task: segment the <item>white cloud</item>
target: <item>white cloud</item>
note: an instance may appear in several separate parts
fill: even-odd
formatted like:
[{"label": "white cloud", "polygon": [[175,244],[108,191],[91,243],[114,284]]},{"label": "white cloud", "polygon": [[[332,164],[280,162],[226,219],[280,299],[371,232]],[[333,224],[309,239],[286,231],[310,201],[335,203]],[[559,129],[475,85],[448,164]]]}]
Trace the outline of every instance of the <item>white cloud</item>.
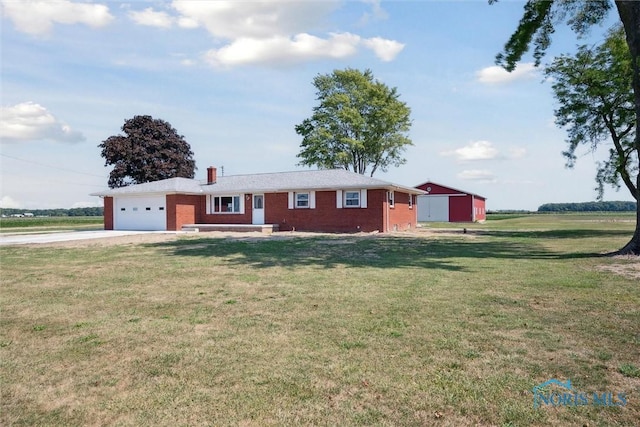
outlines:
[{"label": "white cloud", "polygon": [[380,6],[381,0],[362,0],[362,2],[371,5],[371,12],[365,12],[360,20],[360,25],[366,25],[371,21],[382,20],[387,19],[388,15],[384,9]]},{"label": "white cloud", "polygon": [[29,102],[24,102],[13,106],[0,108],[0,139],[4,142],[10,142],[36,140],[48,140],[73,143],[82,141],[86,138],[80,133],[71,129],[69,126],[55,118],[47,109],[37,103]]},{"label": "white cloud", "polygon": [[151,8],[147,8],[142,11],[133,11],[129,13],[129,17],[136,23],[140,25],[147,26],[157,27],[166,29],[171,27],[173,23],[173,19],[170,15],[165,12],[159,12],[155,11]]},{"label": "white cloud", "polygon": [[214,1],[210,2],[187,0],[174,0],[171,5],[180,15],[180,24],[192,28],[196,24],[205,28],[215,37],[228,39],[245,38],[267,38],[275,36],[287,36],[323,26],[328,15],[338,7],[340,2],[335,0],[319,1],[301,1],[277,0],[257,2],[235,1]]},{"label": "white cloud", "polygon": [[108,25],[114,19],[106,5],[85,3],[77,3],[67,0],[0,0],[3,12],[13,23],[17,30],[34,35],[44,35],[49,33],[54,23],[63,24],[84,24],[96,28]]},{"label": "white cloud", "polygon": [[441,155],[448,156],[452,155],[456,157],[458,161],[464,161],[487,160],[498,158],[499,153],[498,149],[494,147],[492,143],[488,141],[473,141],[463,147],[453,150],[441,152]]},{"label": "white cloud", "polygon": [[507,72],[504,68],[497,66],[492,66],[484,68],[477,72],[476,76],[479,82],[485,84],[500,84],[523,80],[529,80],[538,77],[538,70],[533,63],[522,63],[517,66],[517,68],[511,72]]},{"label": "white cloud", "polygon": [[230,44],[219,49],[213,49],[205,54],[207,62],[215,66],[233,66],[251,64],[272,64],[279,65],[296,63],[309,60],[328,58],[339,59],[356,55],[358,46],[362,41],[359,36],[349,33],[331,34],[329,39],[325,39],[304,33],[300,33],[292,37],[276,36],[269,38],[240,38]]},{"label": "white cloud", "polygon": [[[326,27],[329,16],[339,5],[340,1],[298,1],[276,0],[261,2],[227,1],[204,2],[185,0],[174,0],[171,5],[179,15],[177,21],[179,26],[185,28],[203,27],[214,37],[220,46],[210,50],[205,55],[205,60],[212,65],[218,67],[228,67],[252,64],[275,65],[290,64],[319,59],[341,59],[355,55],[361,47],[371,49],[380,60],[387,62],[391,61],[404,49],[404,43],[379,37],[363,39],[358,35],[346,32],[337,32],[326,35],[311,34]],[[372,6],[374,15],[381,16],[383,12],[378,1],[368,1]]]},{"label": "white cloud", "polygon": [[378,37],[373,38],[364,40],[363,43],[366,47],[372,49],[378,58],[385,62],[390,62],[403,50],[405,45],[394,40],[385,39]]},{"label": "white cloud", "polygon": [[22,207],[21,203],[13,199],[12,197],[8,196],[3,196],[0,200],[0,206],[1,208],[10,209],[18,209]]},{"label": "white cloud", "polygon": [[469,180],[483,182],[493,183],[497,181],[495,175],[491,171],[487,170],[479,170],[464,170],[457,174],[457,178],[463,180]]}]

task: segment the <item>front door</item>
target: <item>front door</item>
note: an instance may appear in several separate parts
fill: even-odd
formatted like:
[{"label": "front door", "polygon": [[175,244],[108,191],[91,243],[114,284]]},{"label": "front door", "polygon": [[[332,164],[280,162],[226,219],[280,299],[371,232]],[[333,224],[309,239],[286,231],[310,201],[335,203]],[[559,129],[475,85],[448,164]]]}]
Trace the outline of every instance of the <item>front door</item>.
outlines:
[{"label": "front door", "polygon": [[253,194],[253,207],[252,224],[256,225],[260,225],[264,224],[265,220],[264,215],[264,194]]}]

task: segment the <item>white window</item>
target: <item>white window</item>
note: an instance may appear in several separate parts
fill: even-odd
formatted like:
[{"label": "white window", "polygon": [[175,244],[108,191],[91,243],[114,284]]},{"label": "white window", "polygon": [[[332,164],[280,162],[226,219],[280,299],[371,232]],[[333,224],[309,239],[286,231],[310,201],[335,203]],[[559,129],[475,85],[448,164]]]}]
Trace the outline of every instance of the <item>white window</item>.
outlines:
[{"label": "white window", "polygon": [[389,207],[394,207],[394,191],[388,191],[387,194],[388,199]]},{"label": "white window", "polygon": [[295,207],[298,208],[309,208],[310,206],[309,200],[310,201],[309,193],[295,193]]},{"label": "white window", "polygon": [[412,209],[413,207],[413,195],[409,194],[409,209]]},{"label": "white window", "polygon": [[360,207],[360,191],[344,191],[344,199],[345,197],[344,206],[347,207]]},{"label": "white window", "polygon": [[210,202],[211,200],[210,213],[241,213],[241,197],[236,195],[237,196],[211,196]]}]

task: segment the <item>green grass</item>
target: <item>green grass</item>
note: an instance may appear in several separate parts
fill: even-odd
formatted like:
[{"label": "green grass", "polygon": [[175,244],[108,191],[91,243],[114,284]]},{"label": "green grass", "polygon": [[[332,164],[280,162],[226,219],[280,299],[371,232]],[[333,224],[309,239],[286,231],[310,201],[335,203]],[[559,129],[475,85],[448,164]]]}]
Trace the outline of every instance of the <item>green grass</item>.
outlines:
[{"label": "green grass", "polygon": [[99,216],[90,217],[38,217],[16,218],[0,218],[0,233],[33,232],[43,232],[66,231],[94,229],[102,229],[103,225],[103,217]]},{"label": "green grass", "polygon": [[[1,425],[417,425],[451,426],[636,425],[640,415],[640,379],[635,375],[640,357],[640,287],[637,279],[613,273],[637,265],[638,259],[598,257],[626,243],[634,226],[623,216],[544,216],[511,218],[469,226],[470,233],[427,226],[417,234],[293,237],[288,232],[268,238],[226,239],[200,233],[161,243],[140,245],[65,247],[2,247],[0,251],[2,265],[0,339]],[[570,379],[575,389],[584,392],[627,392],[628,405],[616,408],[534,408],[532,388],[549,378]]]}]

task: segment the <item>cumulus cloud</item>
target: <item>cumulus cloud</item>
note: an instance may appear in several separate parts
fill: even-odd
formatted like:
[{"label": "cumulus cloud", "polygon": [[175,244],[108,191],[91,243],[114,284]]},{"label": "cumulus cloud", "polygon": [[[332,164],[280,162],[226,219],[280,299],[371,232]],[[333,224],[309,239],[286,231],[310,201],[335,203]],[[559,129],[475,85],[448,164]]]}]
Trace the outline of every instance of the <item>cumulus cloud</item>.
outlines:
[{"label": "cumulus cloud", "polygon": [[464,161],[487,160],[498,158],[499,153],[498,149],[494,147],[492,143],[488,141],[473,141],[463,147],[461,147],[454,150],[440,152],[442,155],[449,156],[455,156],[458,161]]},{"label": "cumulus cloud", "polygon": [[142,11],[131,11],[128,16],[137,24],[145,26],[149,26],[162,28],[166,29],[172,27],[173,23],[173,19],[168,13],[164,12],[159,12],[155,11],[151,8],[147,8]]},{"label": "cumulus cloud", "polygon": [[0,108],[0,139],[4,142],[43,140],[72,143],[83,141],[85,138],[81,133],[73,130],[67,125],[59,120],[45,108],[37,103],[29,102],[25,102],[13,106]]},{"label": "cumulus cloud", "polygon": [[109,9],[105,4],[79,3],[68,0],[0,0],[2,6],[3,14],[11,20],[18,31],[34,35],[44,35],[50,32],[54,24],[84,24],[96,28],[106,26],[113,20],[113,16],[109,13]]},{"label": "cumulus cloud", "polygon": [[18,209],[22,207],[22,204],[11,197],[9,196],[3,196],[0,200],[0,208],[11,209]]},{"label": "cumulus cloud", "polygon": [[457,178],[463,180],[470,180],[475,181],[492,183],[497,181],[495,175],[491,171],[487,170],[481,170],[475,169],[473,170],[464,170],[457,174]]},{"label": "cumulus cloud", "polygon": [[[219,46],[208,51],[204,56],[206,62],[216,67],[229,67],[252,64],[272,65],[293,64],[309,60],[326,59],[342,59],[357,54],[360,48],[370,49],[381,61],[390,62],[404,49],[404,43],[380,37],[364,39],[357,35],[346,32],[337,32],[326,35],[313,35],[312,32],[326,26],[329,15],[340,5],[340,1],[330,0],[321,2],[274,0],[266,2],[223,1],[203,2],[188,0],[174,0],[171,5],[177,16],[173,17],[164,12],[157,12],[150,8],[129,14],[140,25],[151,25],[167,28],[175,24],[183,28],[204,28],[212,35]],[[372,17],[381,18],[384,14],[377,0],[366,1],[372,9]]]},{"label": "cumulus cloud", "polygon": [[405,45],[394,40],[385,39],[378,37],[367,39],[362,42],[368,48],[372,49],[378,58],[385,62],[389,62],[395,59],[396,56],[403,50]]},{"label": "cumulus cloud", "polygon": [[360,20],[360,25],[365,25],[371,21],[382,20],[387,19],[388,16],[385,10],[380,5],[381,0],[360,0],[364,3],[371,4],[371,12],[365,12]]},{"label": "cumulus cloud", "polygon": [[317,2],[303,1],[274,0],[266,2],[249,2],[233,0],[229,1],[214,1],[210,2],[186,0],[174,0],[171,5],[180,15],[180,25],[192,28],[196,25],[206,28],[209,33],[215,37],[227,39],[248,38],[268,38],[276,36],[288,36],[319,27],[324,23],[324,19],[339,6],[340,1],[330,0]]},{"label": "cumulus cloud", "polygon": [[[358,36],[350,33],[340,33],[332,34],[326,39],[304,33],[300,33],[290,38],[285,36],[276,36],[268,38],[240,38],[219,49],[213,49],[205,54],[207,62],[214,66],[230,67],[239,65],[254,64],[291,64],[310,60],[326,58],[340,59],[352,56],[357,53],[358,46],[364,41]],[[396,55],[391,50],[399,51],[395,45],[386,50],[382,47],[376,47],[376,55],[386,62]]]},{"label": "cumulus cloud", "polygon": [[514,71],[508,72],[501,67],[497,66],[492,66],[484,68],[477,72],[476,76],[479,82],[485,84],[502,84],[522,80],[529,80],[538,77],[538,71],[533,63],[523,63],[518,65]]}]

